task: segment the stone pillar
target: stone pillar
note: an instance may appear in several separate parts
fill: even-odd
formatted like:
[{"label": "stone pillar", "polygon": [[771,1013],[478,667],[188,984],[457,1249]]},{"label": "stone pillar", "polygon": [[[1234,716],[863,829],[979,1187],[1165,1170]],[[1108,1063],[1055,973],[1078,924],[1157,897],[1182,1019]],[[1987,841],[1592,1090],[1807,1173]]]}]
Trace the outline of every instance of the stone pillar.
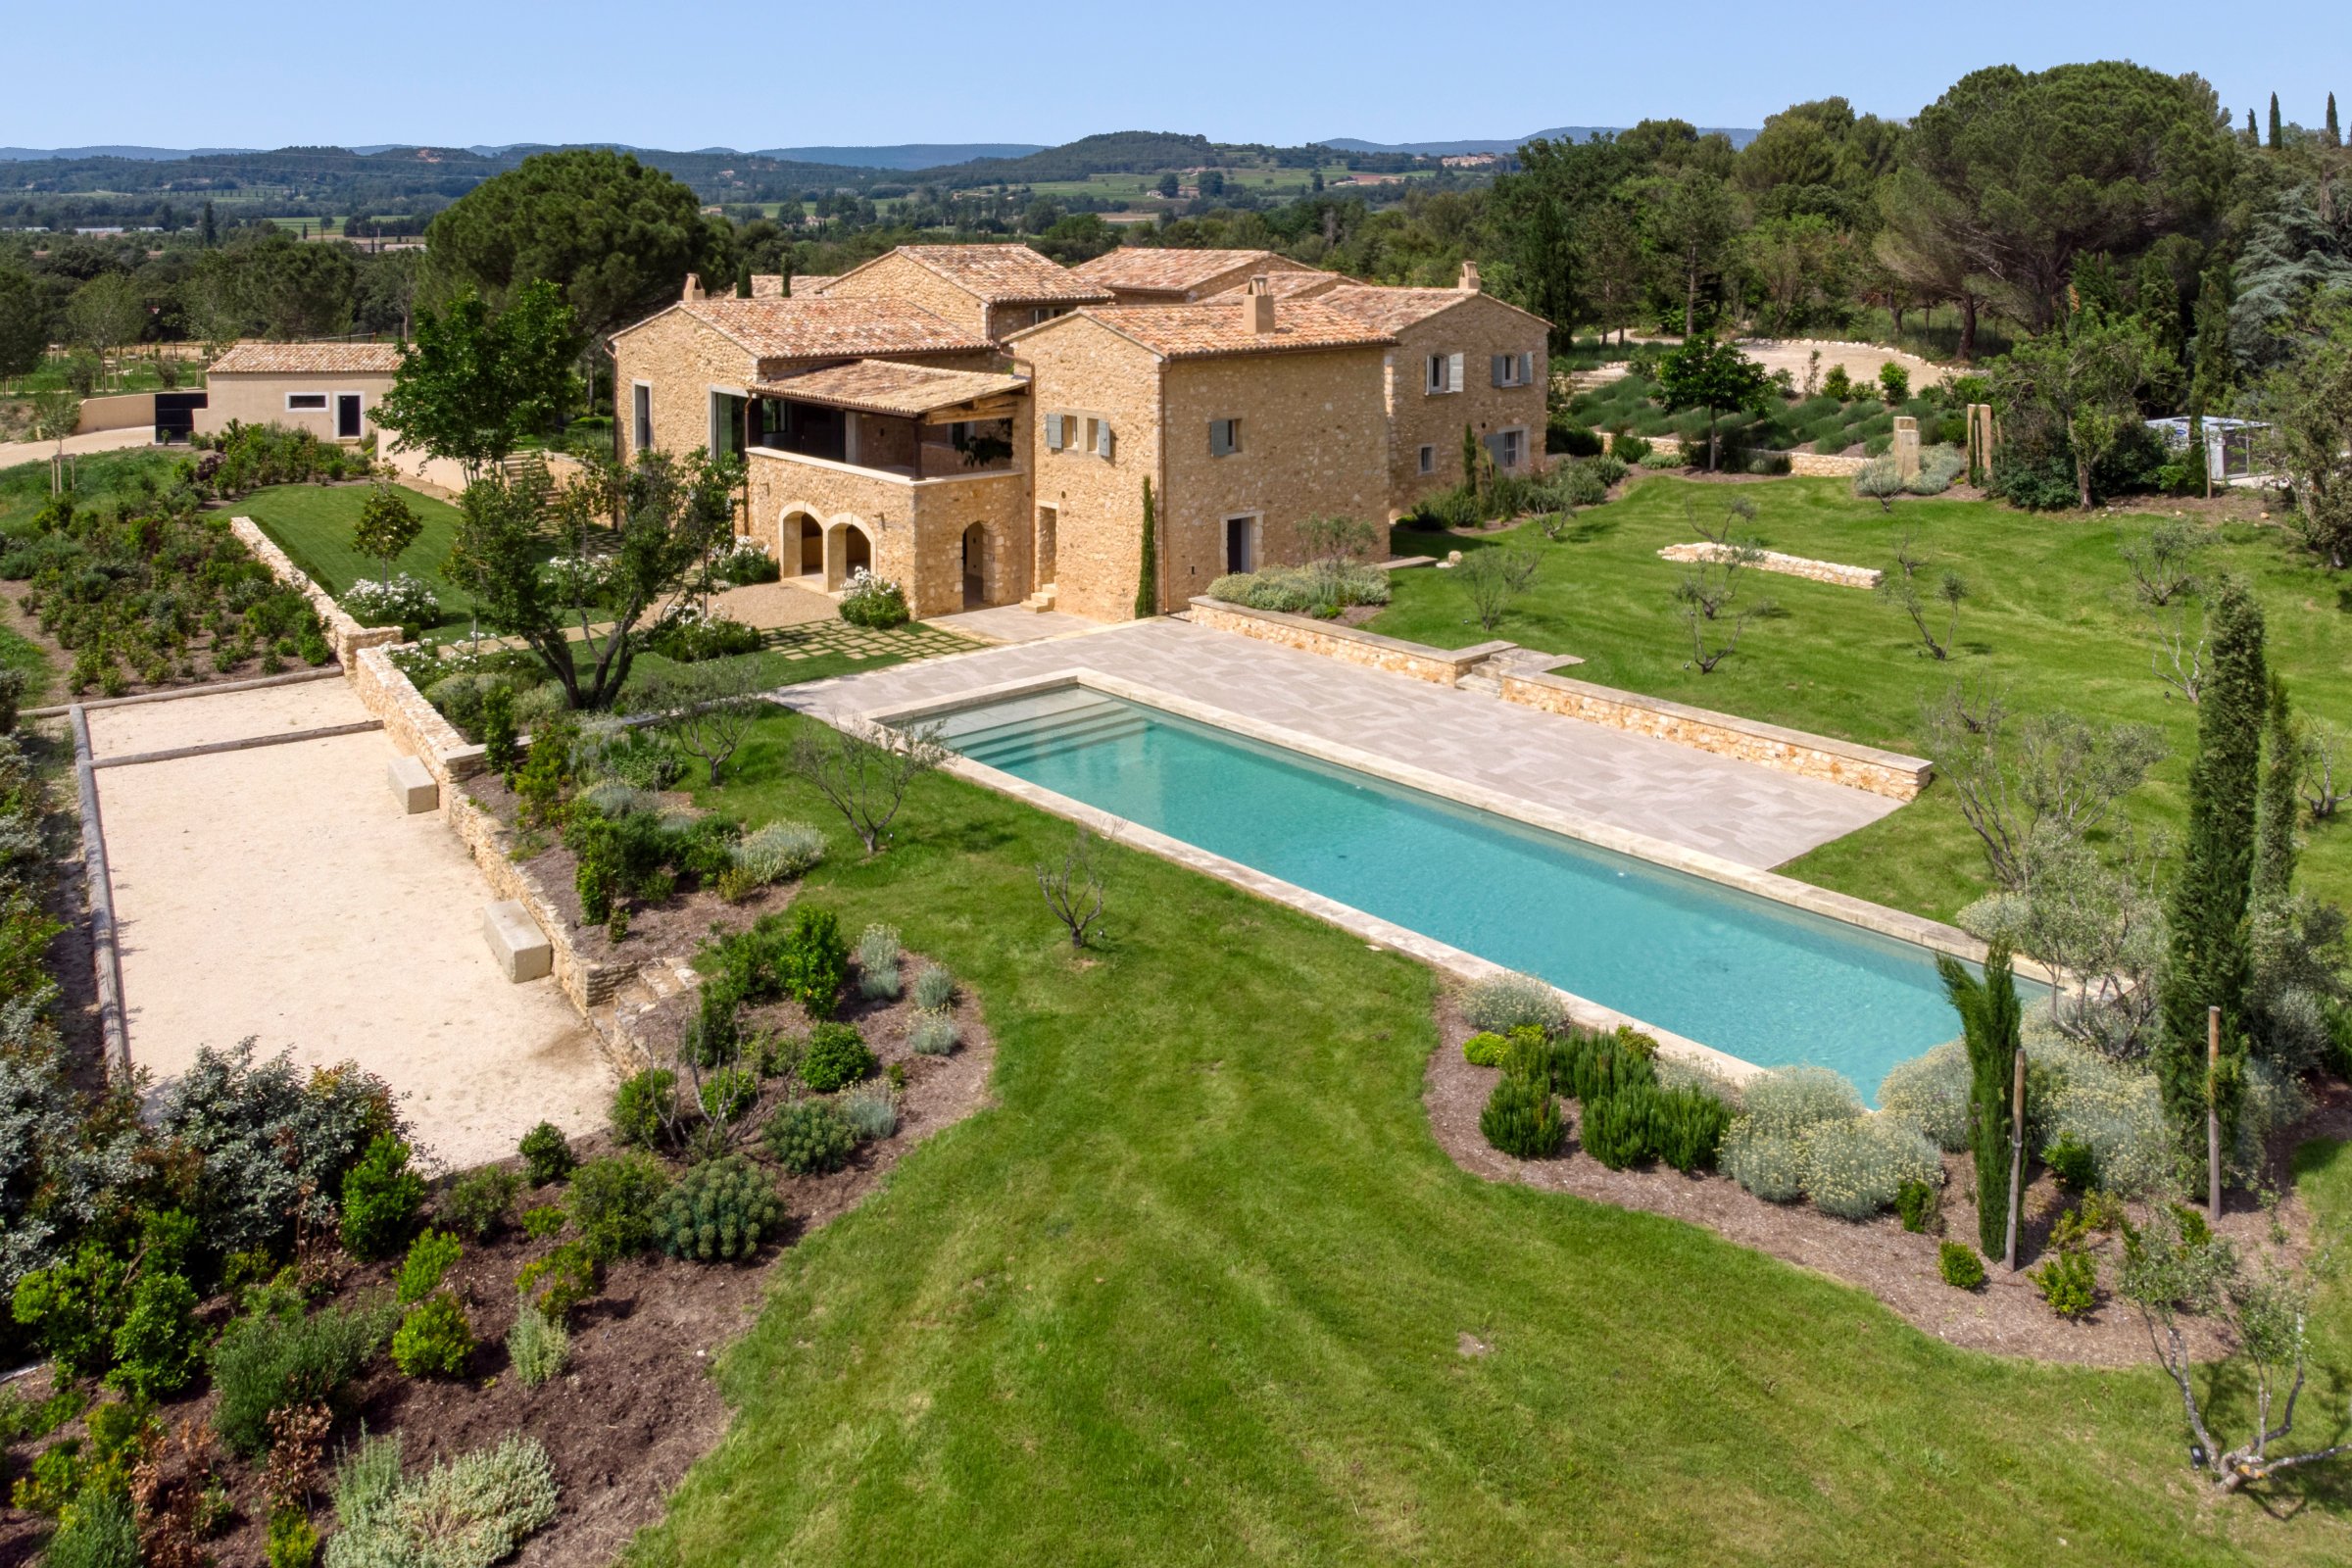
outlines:
[{"label": "stone pillar", "polygon": [[1907,480],[1916,476],[1920,470],[1920,442],[1917,418],[1910,416],[1896,416],[1893,420],[1891,453],[1899,475]]},{"label": "stone pillar", "polygon": [[1989,472],[1995,437],[1991,407],[1985,404],[1970,404],[1967,409],[1968,460],[1972,476],[1980,481]]}]

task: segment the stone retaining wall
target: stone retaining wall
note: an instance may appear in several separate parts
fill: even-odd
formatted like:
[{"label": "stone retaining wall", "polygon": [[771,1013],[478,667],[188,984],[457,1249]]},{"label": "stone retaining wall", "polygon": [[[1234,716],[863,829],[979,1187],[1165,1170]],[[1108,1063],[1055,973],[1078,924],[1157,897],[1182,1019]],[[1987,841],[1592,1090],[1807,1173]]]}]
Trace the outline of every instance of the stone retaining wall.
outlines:
[{"label": "stone retaining wall", "polygon": [[1795,476],[1849,477],[1857,473],[1868,460],[1858,456],[1830,455],[1807,451],[1796,451],[1789,454],[1791,474]]},{"label": "stone retaining wall", "polygon": [[1498,676],[1503,698],[1535,709],[1647,735],[1785,771],[1908,801],[1924,788],[1933,769],[1930,761],[1550,674],[1503,671]]},{"label": "stone retaining wall", "polygon": [[1196,624],[1250,636],[1342,661],[1446,686],[1454,686],[1469,669],[1517,645],[1500,641],[1483,643],[1459,650],[1444,650],[1303,615],[1254,609],[1197,596],[1189,602],[1190,617]]},{"label": "stone retaining wall", "polygon": [[231,532],[281,581],[298,589],[309,599],[325,627],[327,639],[339,662],[349,671],[359,650],[400,642],[402,633],[398,627],[366,628],[344,612],[334,598],[296,566],[285,554],[250,517],[236,516],[230,519]]},{"label": "stone retaining wall", "polygon": [[[1751,564],[1756,569],[1804,578],[1834,585],[1876,590],[1884,576],[1881,570],[1786,555],[1778,552],[1761,551]],[[1710,542],[1669,545],[1658,550],[1659,557],[1670,562],[1687,563],[1721,560],[1730,553],[1728,546]]]}]

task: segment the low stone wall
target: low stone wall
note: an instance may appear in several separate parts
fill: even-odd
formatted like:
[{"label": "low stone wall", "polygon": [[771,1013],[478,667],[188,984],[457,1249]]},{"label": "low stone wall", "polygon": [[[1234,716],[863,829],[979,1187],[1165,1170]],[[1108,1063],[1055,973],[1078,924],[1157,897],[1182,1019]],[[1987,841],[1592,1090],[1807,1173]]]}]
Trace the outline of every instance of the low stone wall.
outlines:
[{"label": "low stone wall", "polygon": [[1503,699],[1539,710],[1628,730],[1803,776],[1865,790],[1907,802],[1928,783],[1933,766],[1930,761],[1555,675],[1505,671],[1498,674]]},{"label": "low stone wall", "polygon": [[398,643],[402,636],[399,627],[365,628],[343,611],[334,598],[298,568],[263,529],[249,517],[235,516],[230,519],[230,530],[279,580],[300,590],[310,600],[325,627],[327,639],[338,661],[349,672],[360,650]]},{"label": "low stone wall", "polygon": [[421,760],[445,791],[455,782],[480,773],[486,764],[483,747],[467,741],[423,696],[392,660],[393,647],[375,646],[362,650],[348,675],[356,692],[369,712],[380,719],[399,750]]},{"label": "low stone wall", "polygon": [[1858,456],[1832,455],[1806,451],[1789,453],[1791,474],[1795,476],[1834,477],[1849,477],[1857,473],[1868,460]]},{"label": "low stone wall", "polygon": [[[1751,563],[1755,569],[1799,577],[1834,585],[1876,590],[1884,576],[1881,570],[1790,556],[1779,552],[1761,551]],[[1681,564],[1722,560],[1731,553],[1729,546],[1710,542],[1670,545],[1656,552],[1664,560]]]},{"label": "low stone wall", "polygon": [[1311,617],[1240,606],[1198,596],[1189,601],[1190,617],[1196,624],[1260,639],[1346,662],[1446,686],[1455,686],[1465,671],[1517,645],[1497,640],[1458,650],[1444,650]]}]

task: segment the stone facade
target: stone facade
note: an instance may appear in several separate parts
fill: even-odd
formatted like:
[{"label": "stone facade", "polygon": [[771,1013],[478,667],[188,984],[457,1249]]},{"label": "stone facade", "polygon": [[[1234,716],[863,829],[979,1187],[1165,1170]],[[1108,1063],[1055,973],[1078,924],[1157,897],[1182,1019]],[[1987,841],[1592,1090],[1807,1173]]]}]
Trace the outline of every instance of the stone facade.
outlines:
[{"label": "stone facade", "polygon": [[[1482,293],[1467,292],[1460,303],[1395,329],[1398,341],[1384,365],[1385,393],[1391,430],[1389,516],[1402,516],[1425,497],[1462,483],[1462,432],[1467,425],[1482,444],[1506,429],[1520,431],[1524,455],[1518,472],[1537,471],[1545,465],[1547,328],[1544,321]],[[1533,374],[1520,386],[1495,386],[1492,364],[1496,356],[1532,355]],[[1430,359],[1461,356],[1460,391],[1430,391]],[[1422,469],[1424,447],[1432,466]]]},{"label": "stone facade", "polygon": [[[832,297],[864,298],[906,303],[922,307],[950,321],[994,339],[1003,336],[992,318],[996,314],[986,302],[903,254],[893,252],[842,275],[825,285],[825,292]],[[1031,324],[1025,318],[1017,325]]]},{"label": "stone facade", "polygon": [[[1882,570],[1797,557],[1771,551],[1759,551],[1751,564],[1755,569],[1799,577],[1838,586],[1876,590],[1884,576]],[[1709,542],[1671,545],[1658,550],[1659,557],[1670,562],[1687,563],[1723,560],[1730,552],[1729,547]]]},{"label": "stone facade", "polygon": [[[1023,339],[1015,347],[1015,371],[1031,376],[1034,469],[1032,536],[1041,581],[1056,584],[1056,608],[1100,621],[1131,617],[1141,564],[1142,495],[1146,479],[1164,493],[1161,363],[1139,345],[1081,314]],[[1058,414],[1066,436],[1060,451],[1051,450],[1042,426]],[[1111,451],[1105,459],[1090,430],[1107,424]],[[1165,519],[1165,494],[1156,494],[1157,517]]]},{"label": "stone facade", "polygon": [[[219,435],[231,421],[251,425],[274,425],[307,430],[322,441],[352,444],[378,433],[373,415],[394,381],[390,373],[342,371],[316,373],[270,372],[249,373],[215,370],[207,375],[205,406],[193,412],[192,428],[201,435]],[[360,397],[361,422],[357,435],[337,436],[337,398],[348,394]],[[319,399],[316,407],[295,407],[312,399]]]},{"label": "stone facade", "polygon": [[1228,604],[1198,596],[1189,602],[1188,616],[1197,625],[1248,636],[1338,660],[1445,686],[1457,686],[1462,673],[1516,646],[1507,642],[1483,643],[1457,650],[1445,650],[1310,617]]},{"label": "stone facade", "polygon": [[804,529],[811,522],[821,531],[826,588],[837,590],[858,564],[903,587],[915,616],[953,613],[965,608],[966,534],[977,525],[983,601],[994,604],[1015,601],[1034,590],[1028,577],[1027,474],[1018,468],[916,479],[831,461],[756,448],[749,461],[750,531],[791,568],[803,559]]},{"label": "stone facade", "polygon": [[1504,672],[1499,677],[1502,698],[1546,711],[1624,729],[1797,774],[1907,801],[1925,787],[1933,768],[1929,761],[1550,674]]}]

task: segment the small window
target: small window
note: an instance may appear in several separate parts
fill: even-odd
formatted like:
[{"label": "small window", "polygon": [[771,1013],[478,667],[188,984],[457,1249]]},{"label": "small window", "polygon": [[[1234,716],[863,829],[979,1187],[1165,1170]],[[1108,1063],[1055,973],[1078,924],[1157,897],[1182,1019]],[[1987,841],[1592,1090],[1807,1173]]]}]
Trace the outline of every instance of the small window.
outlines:
[{"label": "small window", "polygon": [[313,393],[290,393],[286,395],[285,408],[289,412],[325,413],[327,406],[327,395],[322,392]]},{"label": "small window", "polygon": [[1504,470],[1516,470],[1524,460],[1526,448],[1526,432],[1518,429],[1499,431],[1488,438],[1487,445],[1497,468]]},{"label": "small window", "polygon": [[633,416],[633,447],[640,452],[653,447],[653,425],[651,410],[651,386],[641,382],[633,386],[632,408]]},{"label": "small window", "polygon": [[1533,356],[1529,353],[1494,355],[1492,360],[1493,384],[1498,387],[1515,387],[1528,385],[1533,381],[1532,365]]},{"label": "small window", "polygon": [[1236,454],[1240,449],[1239,427],[1240,421],[1236,418],[1222,418],[1209,420],[1209,449],[1211,457],[1221,457]]},{"label": "small window", "polygon": [[1436,470],[1437,463],[1437,447],[1433,444],[1424,444],[1418,448],[1418,472],[1423,475],[1433,474]]},{"label": "small window", "polygon": [[1446,392],[1448,388],[1447,357],[1442,354],[1428,356],[1426,371],[1426,391],[1433,394]]}]

